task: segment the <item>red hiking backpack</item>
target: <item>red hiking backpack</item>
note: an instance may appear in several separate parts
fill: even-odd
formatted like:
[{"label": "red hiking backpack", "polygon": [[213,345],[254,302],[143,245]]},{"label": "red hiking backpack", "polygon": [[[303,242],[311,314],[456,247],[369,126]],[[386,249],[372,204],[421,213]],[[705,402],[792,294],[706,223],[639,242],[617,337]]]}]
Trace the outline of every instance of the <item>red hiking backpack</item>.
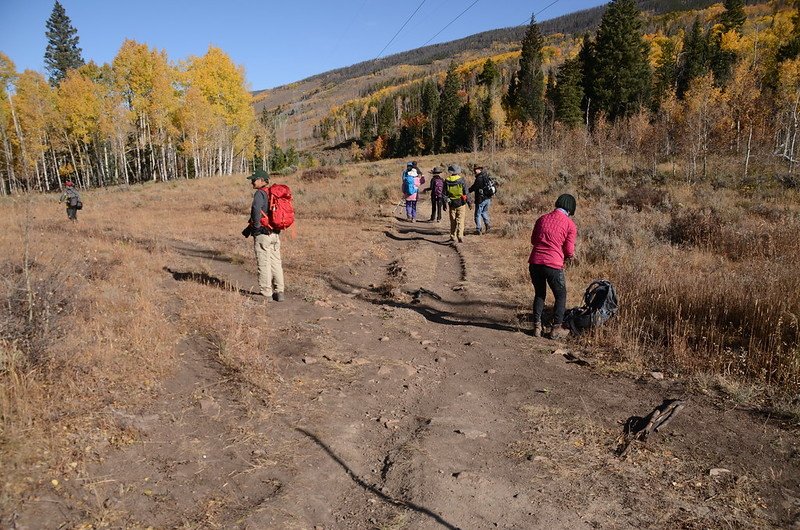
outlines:
[{"label": "red hiking backpack", "polygon": [[294,222],[294,211],[291,191],[288,186],[280,184],[274,184],[268,187],[259,189],[267,195],[268,212],[262,211],[261,226],[273,230],[283,230],[290,227]]}]

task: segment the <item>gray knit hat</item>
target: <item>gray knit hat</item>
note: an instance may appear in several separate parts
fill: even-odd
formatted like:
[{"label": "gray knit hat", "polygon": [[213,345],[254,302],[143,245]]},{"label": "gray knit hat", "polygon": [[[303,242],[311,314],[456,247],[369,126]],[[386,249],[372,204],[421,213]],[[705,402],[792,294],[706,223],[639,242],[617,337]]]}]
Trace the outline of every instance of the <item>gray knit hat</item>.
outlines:
[{"label": "gray knit hat", "polygon": [[448,166],[448,171],[451,175],[460,174],[462,170],[460,166],[457,164],[452,164]]}]

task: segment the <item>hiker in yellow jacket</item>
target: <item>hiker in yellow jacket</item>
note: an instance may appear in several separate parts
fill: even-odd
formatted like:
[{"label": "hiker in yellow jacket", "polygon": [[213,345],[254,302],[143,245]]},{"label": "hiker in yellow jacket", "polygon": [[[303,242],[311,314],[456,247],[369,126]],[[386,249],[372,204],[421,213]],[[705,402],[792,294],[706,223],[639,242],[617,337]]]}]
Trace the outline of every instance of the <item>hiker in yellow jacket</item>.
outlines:
[{"label": "hiker in yellow jacket", "polygon": [[448,210],[450,222],[450,236],[449,241],[463,243],[467,207],[471,208],[472,206],[465,179],[461,174],[461,167],[455,163],[448,166],[449,175],[444,182],[444,189],[445,203]]}]

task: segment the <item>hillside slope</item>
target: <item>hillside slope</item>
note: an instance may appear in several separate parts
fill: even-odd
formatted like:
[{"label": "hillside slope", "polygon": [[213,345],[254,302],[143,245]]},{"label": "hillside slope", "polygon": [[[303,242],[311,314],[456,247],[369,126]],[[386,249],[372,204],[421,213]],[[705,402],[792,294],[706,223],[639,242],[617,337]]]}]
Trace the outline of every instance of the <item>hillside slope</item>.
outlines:
[{"label": "hillside slope", "polygon": [[[452,59],[458,62],[494,55],[517,48],[527,26],[517,26],[483,32],[453,41],[423,47],[329,71],[284,86],[254,92],[256,111],[260,114],[264,109],[276,115],[276,139],[281,146],[293,141],[300,149],[313,148],[317,142],[313,137],[314,128],[331,108],[360,96],[365,89],[398,80],[417,78],[436,73],[443,73]],[[567,34],[577,35],[595,29],[599,24],[606,6],[598,6],[541,22],[540,29],[544,35]],[[657,15],[669,12],[705,8],[715,3],[711,0],[638,0],[641,10]],[[746,3],[759,3],[753,0]]]}]

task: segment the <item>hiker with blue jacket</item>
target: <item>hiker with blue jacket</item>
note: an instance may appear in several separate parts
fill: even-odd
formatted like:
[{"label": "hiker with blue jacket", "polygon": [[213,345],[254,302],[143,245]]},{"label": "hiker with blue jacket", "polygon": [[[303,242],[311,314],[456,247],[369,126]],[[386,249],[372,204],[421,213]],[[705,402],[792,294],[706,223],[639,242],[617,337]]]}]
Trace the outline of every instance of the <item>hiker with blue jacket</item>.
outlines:
[{"label": "hiker with blue jacket", "polygon": [[542,335],[542,316],[548,285],[555,296],[554,313],[550,338],[557,339],[566,338],[571,332],[562,326],[565,312],[567,292],[564,268],[566,260],[573,260],[575,252],[575,243],[577,236],[577,227],[571,218],[576,212],[576,198],[569,194],[562,194],[557,199],[554,210],[538,218],[531,235],[532,250],[528,260],[529,270],[535,293],[533,312],[534,336],[538,337]]},{"label": "hiker with blue jacket", "polygon": [[402,189],[405,201],[406,211],[406,219],[412,222],[416,222],[416,218],[418,194],[420,186],[425,183],[425,179],[417,167],[416,162],[409,162],[406,169],[403,174]]},{"label": "hiker with blue jacket", "polygon": [[437,166],[431,170],[432,177],[428,188],[422,191],[422,193],[430,192],[431,196],[431,203],[432,207],[431,216],[428,222],[437,222],[441,221],[443,208],[446,209],[444,193],[444,180],[441,176],[443,170]]},{"label": "hiker with blue jacket", "polygon": [[[477,235],[485,234],[491,229],[489,214],[489,208],[493,194],[493,183],[488,174],[482,166],[474,166],[475,180],[468,191],[474,194],[475,209],[474,216]],[[482,221],[485,228],[482,233]]]}]

